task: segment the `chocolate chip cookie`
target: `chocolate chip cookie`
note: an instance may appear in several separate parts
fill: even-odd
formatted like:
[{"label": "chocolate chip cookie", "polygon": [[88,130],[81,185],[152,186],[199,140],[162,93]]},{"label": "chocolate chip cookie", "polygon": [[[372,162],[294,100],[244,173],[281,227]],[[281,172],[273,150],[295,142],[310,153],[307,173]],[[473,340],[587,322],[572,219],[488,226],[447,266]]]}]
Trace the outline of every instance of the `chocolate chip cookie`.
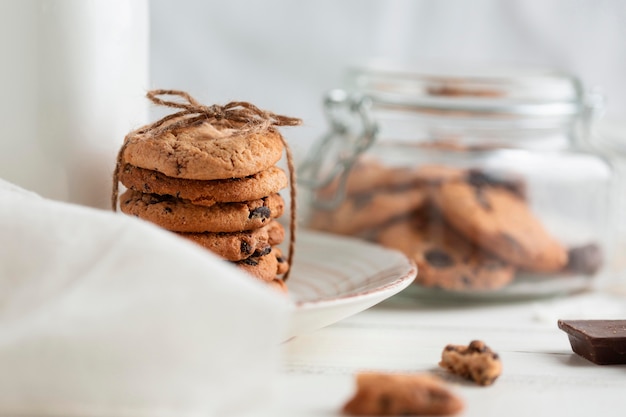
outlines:
[{"label": "chocolate chip cookie", "polygon": [[453,291],[478,291],[495,290],[507,285],[514,279],[515,273],[514,267],[469,241],[449,227],[433,209],[428,206],[406,218],[398,220],[382,229],[378,235],[378,242],[384,246],[399,250],[416,262],[419,271],[414,283],[431,288],[440,288]]},{"label": "chocolate chip cookie", "polygon": [[260,228],[246,231],[229,233],[176,233],[180,236],[193,241],[229,261],[238,261],[250,257],[255,253],[267,251],[273,246],[280,244],[284,240],[285,232],[283,226],[277,221],[271,220],[268,224]]},{"label": "chocolate chip cookie", "polygon": [[552,272],[561,270],[567,263],[568,255],[564,248],[544,227],[540,220],[534,215],[525,201],[506,188],[489,185],[478,185],[460,181],[456,182],[447,182],[441,185],[434,199],[445,220],[464,237],[518,267],[534,272]]},{"label": "chocolate chip cookie", "polygon": [[241,202],[259,199],[276,193],[288,186],[287,176],[283,170],[274,166],[260,172],[241,178],[232,178],[208,181],[168,177],[163,173],[126,164],[120,171],[119,176],[120,182],[128,188],[146,193],[162,195],[171,195],[186,200],[196,205],[210,206],[222,202]]},{"label": "chocolate chip cookie", "polygon": [[280,195],[276,194],[257,200],[238,203],[218,203],[208,207],[192,204],[188,201],[169,196],[143,193],[128,189],[120,198],[120,210],[126,214],[133,215],[156,224],[170,231],[199,233],[206,232],[237,232],[259,228],[268,223],[273,219],[282,216],[284,209],[284,202]]},{"label": "chocolate chip cookie", "polygon": [[428,374],[398,374],[375,372],[357,374],[356,378],[357,390],[353,397],[344,405],[342,410],[344,414],[360,416],[396,416],[429,415],[452,415],[461,411],[464,405],[461,399],[451,392],[439,378]]},{"label": "chocolate chip cookie", "polygon": [[396,217],[410,212],[418,208],[425,202],[426,194],[421,188],[416,187],[407,190],[371,193],[354,196],[347,199],[334,210],[317,210],[313,212],[309,223],[311,228],[347,235],[354,235],[379,226]]},{"label": "chocolate chip cookie", "polygon": [[[463,178],[464,170],[440,165],[423,165],[415,167],[399,166],[388,166],[373,158],[361,158],[355,164],[347,175],[345,185],[345,195],[350,196],[377,191],[390,191],[409,187],[418,184],[432,184],[444,181]],[[319,197],[326,199],[332,197],[339,189],[339,178],[319,191]]]},{"label": "chocolate chip cookie", "polygon": [[283,153],[283,141],[279,132],[271,127],[265,130],[249,132],[242,136],[234,129],[224,128],[205,122],[166,131],[157,135],[141,133],[137,133],[128,137],[121,158],[123,162],[139,167],[160,172],[170,177],[200,180],[209,180],[246,177],[267,169],[278,162]]}]

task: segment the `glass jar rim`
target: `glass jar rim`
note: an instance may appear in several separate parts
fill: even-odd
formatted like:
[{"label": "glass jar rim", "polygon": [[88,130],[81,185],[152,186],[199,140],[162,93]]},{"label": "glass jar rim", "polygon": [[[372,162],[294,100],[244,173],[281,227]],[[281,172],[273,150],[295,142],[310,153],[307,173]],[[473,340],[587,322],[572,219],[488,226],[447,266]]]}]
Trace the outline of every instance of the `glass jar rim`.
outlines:
[{"label": "glass jar rim", "polygon": [[517,117],[552,117],[575,118],[587,111],[586,95],[581,81],[573,75],[560,71],[554,70],[503,68],[460,68],[437,70],[416,70],[387,67],[354,67],[348,70],[346,84],[349,91],[368,96],[374,106],[408,111],[427,112],[446,112],[453,116],[482,117],[507,115]]}]

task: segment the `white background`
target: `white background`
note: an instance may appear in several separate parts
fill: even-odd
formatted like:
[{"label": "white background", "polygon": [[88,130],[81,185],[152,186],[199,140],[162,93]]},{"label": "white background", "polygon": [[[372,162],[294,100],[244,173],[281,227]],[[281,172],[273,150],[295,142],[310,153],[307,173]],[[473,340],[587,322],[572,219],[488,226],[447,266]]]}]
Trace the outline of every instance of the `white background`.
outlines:
[{"label": "white background", "polygon": [[325,129],[320,97],[326,90],[341,86],[345,68],[383,60],[413,65],[476,65],[549,67],[566,70],[580,76],[588,87],[600,87],[607,97],[608,118],[626,121],[626,3],[618,0],[385,0],[334,0],[302,1],[276,0],[250,1],[152,0],[151,4],[151,85],[158,88],[177,88],[187,90],[208,104],[239,100],[247,100],[279,113],[303,118],[306,126],[288,131],[295,150],[304,148]]}]

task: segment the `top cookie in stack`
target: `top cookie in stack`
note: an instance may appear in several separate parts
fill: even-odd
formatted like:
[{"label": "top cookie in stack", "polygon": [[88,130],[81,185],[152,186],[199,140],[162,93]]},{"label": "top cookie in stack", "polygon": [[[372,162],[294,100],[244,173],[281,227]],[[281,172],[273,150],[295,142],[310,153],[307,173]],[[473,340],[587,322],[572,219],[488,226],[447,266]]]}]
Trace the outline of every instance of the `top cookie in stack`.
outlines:
[{"label": "top cookie in stack", "polygon": [[[289,264],[277,247],[285,238],[285,230],[277,220],[285,211],[285,203],[278,192],[288,186],[287,174],[275,165],[281,158],[285,143],[275,126],[299,124],[299,120],[271,114],[246,103],[233,103],[224,107],[202,107],[184,92],[159,90],[147,94],[153,102],[185,109],[180,112],[128,135],[119,154],[114,183],[115,194],[118,180],[128,189],[118,198],[121,212],[147,220],[199,244],[238,266],[253,276],[284,290],[286,286],[279,276],[288,272]],[[164,101],[157,97],[165,94],[182,96],[190,104]]]}]

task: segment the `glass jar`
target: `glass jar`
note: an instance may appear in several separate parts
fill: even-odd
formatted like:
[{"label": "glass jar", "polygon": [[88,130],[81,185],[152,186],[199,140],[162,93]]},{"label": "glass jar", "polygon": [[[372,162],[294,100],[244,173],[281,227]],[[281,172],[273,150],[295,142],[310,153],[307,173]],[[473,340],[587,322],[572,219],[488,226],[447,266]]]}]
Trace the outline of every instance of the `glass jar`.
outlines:
[{"label": "glass jar", "polygon": [[615,182],[614,200],[613,202],[615,218],[611,221],[613,256],[610,257],[611,262],[607,271],[611,278],[608,283],[610,291],[625,294],[626,290],[626,123],[611,120],[604,120],[596,125],[590,138],[590,147],[611,161],[614,170]]},{"label": "glass jar", "polygon": [[317,142],[299,169],[300,182],[308,191],[307,228],[367,239],[402,251],[417,263],[418,275],[412,290],[428,296],[519,298],[554,295],[587,289],[599,280],[610,255],[611,202],[613,182],[612,168],[605,159],[584,147],[596,104],[575,77],[554,71],[447,73],[421,73],[367,69],[350,71],[346,88],[328,92],[323,103],[331,129]]}]

